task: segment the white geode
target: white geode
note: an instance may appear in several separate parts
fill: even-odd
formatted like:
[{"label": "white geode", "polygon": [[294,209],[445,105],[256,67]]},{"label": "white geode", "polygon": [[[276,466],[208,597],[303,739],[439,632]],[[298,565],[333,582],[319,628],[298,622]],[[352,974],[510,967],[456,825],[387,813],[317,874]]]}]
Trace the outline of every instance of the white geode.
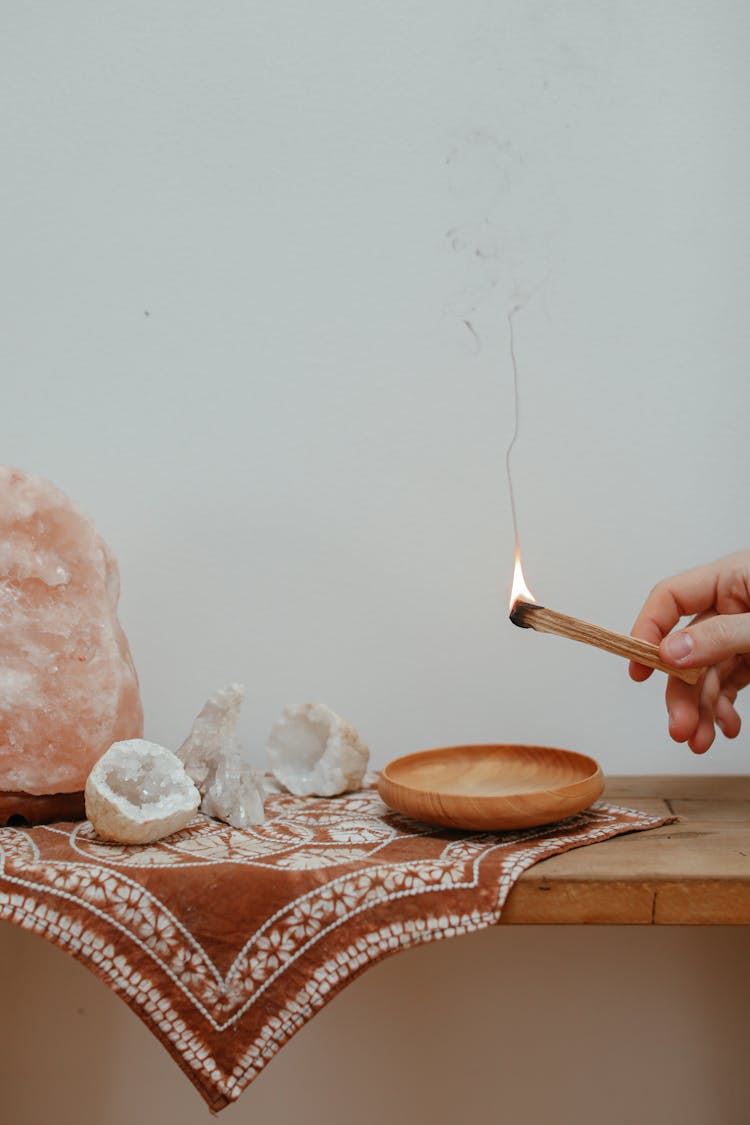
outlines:
[{"label": "white geode", "polygon": [[369,758],[369,750],[352,725],[322,703],[288,705],[272,728],[267,746],[274,775],[287,790],[298,796],[316,795],[329,796],[360,788]]},{"label": "white geode", "polygon": [[262,823],[265,818],[263,805],[264,795],[262,780],[242,753],[236,734],[240,713],[246,695],[244,685],[233,683],[221,689],[209,698],[194,722],[190,734],[177,752],[187,771],[200,791],[202,799],[201,810],[208,815],[240,829]]},{"label": "white geode", "polygon": [[151,843],[180,830],[192,820],[200,803],[200,794],[186,773],[182,763],[176,755],[162,746],[140,739],[131,739],[114,743],[95,764],[88,776],[85,787],[86,814],[99,836],[104,839],[126,844],[142,844]]}]

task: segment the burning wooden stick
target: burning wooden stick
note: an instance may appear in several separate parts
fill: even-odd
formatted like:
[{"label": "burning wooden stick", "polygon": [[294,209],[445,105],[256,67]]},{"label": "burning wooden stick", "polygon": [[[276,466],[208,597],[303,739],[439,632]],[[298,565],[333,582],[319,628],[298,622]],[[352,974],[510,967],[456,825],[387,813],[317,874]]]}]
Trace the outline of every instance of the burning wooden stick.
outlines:
[{"label": "burning wooden stick", "polygon": [[564,637],[599,648],[677,677],[689,684],[695,684],[702,674],[702,669],[678,669],[668,665],[660,659],[658,646],[631,636],[615,632],[557,612],[537,604],[518,599],[511,608],[510,619],[517,626]]}]

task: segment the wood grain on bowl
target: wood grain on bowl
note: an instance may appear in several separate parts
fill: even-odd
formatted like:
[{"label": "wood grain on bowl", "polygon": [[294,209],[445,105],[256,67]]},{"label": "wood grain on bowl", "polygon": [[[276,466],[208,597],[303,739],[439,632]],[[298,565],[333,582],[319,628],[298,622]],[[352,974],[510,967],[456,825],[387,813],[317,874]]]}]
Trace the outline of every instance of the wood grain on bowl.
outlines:
[{"label": "wood grain on bowl", "polygon": [[604,783],[601,769],[595,760],[577,752],[553,748],[513,744],[490,744],[447,747],[417,752],[394,760],[385,767],[379,779],[379,793],[388,806],[415,819],[452,828],[483,830],[507,830],[548,824],[582,811],[600,796]]}]

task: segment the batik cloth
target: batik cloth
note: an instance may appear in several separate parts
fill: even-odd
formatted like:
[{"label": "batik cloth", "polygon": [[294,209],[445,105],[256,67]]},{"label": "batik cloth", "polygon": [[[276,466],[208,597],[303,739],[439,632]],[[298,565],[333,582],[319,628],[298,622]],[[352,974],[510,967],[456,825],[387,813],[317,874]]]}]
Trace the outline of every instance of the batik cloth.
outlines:
[{"label": "batik cloth", "polygon": [[160,1039],[215,1112],[236,1099],[295,1032],[365,968],[402,949],[495,925],[514,882],[527,867],[549,856],[624,833],[659,826],[665,819],[599,802],[580,814],[547,827],[504,833],[461,832],[431,827],[390,811],[380,800],[371,774],[364,790],[329,799],[273,794],[266,799],[266,823],[240,831],[200,815],[181,832],[150,846],[103,844],[87,821],[0,830],[0,917],[40,935],[77,958],[119,994]]}]

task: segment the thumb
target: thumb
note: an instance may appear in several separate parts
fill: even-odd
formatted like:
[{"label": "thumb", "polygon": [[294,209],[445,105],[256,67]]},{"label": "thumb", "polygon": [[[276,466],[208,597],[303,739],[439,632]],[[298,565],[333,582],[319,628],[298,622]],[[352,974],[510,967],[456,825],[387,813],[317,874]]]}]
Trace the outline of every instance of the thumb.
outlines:
[{"label": "thumb", "polygon": [[750,612],[741,614],[715,615],[669,635],[660,644],[660,655],[667,664],[683,667],[701,667],[718,663],[735,655],[750,653]]}]

